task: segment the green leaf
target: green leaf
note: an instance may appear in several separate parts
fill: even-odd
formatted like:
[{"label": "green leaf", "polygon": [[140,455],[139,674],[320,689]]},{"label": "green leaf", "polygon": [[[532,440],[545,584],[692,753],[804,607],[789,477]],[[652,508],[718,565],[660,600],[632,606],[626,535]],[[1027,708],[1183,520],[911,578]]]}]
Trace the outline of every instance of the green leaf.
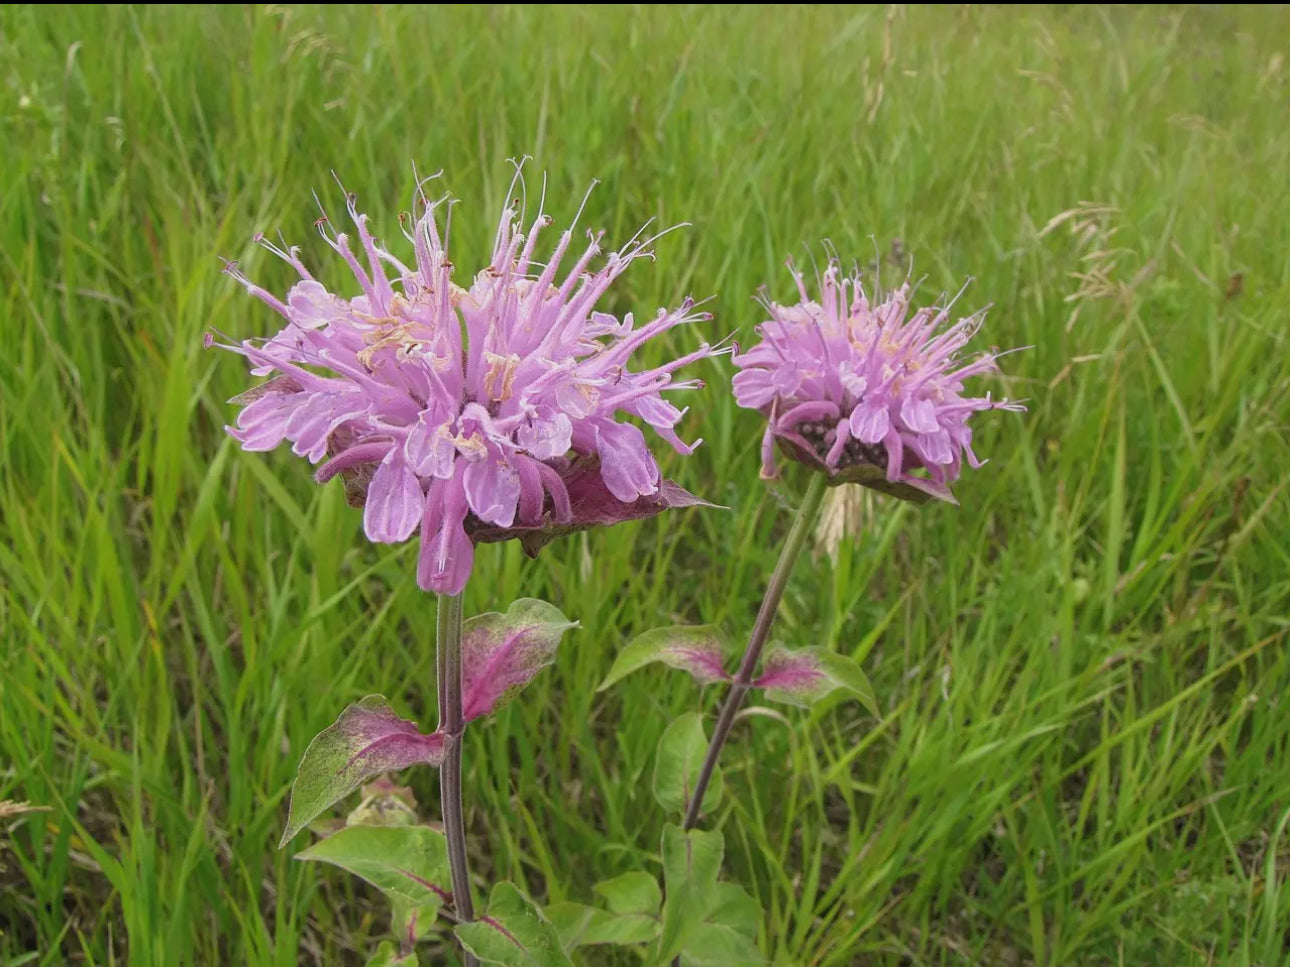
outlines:
[{"label": "green leaf", "polygon": [[476,921],[457,925],[455,932],[463,947],[484,963],[501,965],[505,967],[572,967],[555,927],[531,901],[509,882],[501,882],[494,886],[485,915]]},{"label": "green leaf", "polygon": [[605,911],[580,903],[566,901],[547,905],[544,910],[545,915],[555,928],[564,950],[568,951],[578,946],[582,941],[582,937],[590,926],[600,918],[610,916]]},{"label": "green leaf", "polygon": [[[677,814],[684,814],[688,808],[708,747],[708,742],[700,712],[689,712],[675,719],[665,731],[658,745],[653,782],[653,793],[664,809]],[[720,803],[723,789],[722,774],[719,765],[714,771],[701,804],[701,812],[709,812]]]},{"label": "green leaf", "polygon": [[658,956],[659,961],[669,960],[681,952],[697,928],[703,928],[703,922],[716,897],[717,882],[724,849],[722,835],[716,831],[691,830],[687,832],[669,823],[663,830],[662,853],[666,891]]},{"label": "green leaf", "polygon": [[494,713],[512,700],[539,672],[553,663],[559,642],[565,631],[577,626],[552,605],[537,599],[526,598],[515,601],[505,614],[493,612],[477,616],[464,623],[462,643],[462,693],[463,717],[465,722]]},{"label": "green leaf", "polygon": [[439,905],[425,906],[416,906],[395,898],[391,898],[392,908],[392,922],[394,935],[402,939],[404,947],[412,950],[418,942],[427,938],[435,925],[439,910]]},{"label": "green leaf", "polygon": [[620,651],[610,671],[598,687],[598,691],[606,689],[630,673],[653,662],[662,662],[673,668],[686,671],[703,684],[719,681],[730,681],[731,677],[724,669],[724,640],[716,628],[709,626],[675,626],[650,630],[635,638]]},{"label": "green leaf", "polygon": [[620,915],[639,914],[650,916],[657,916],[662,902],[662,893],[655,877],[645,872],[636,871],[627,873],[595,885],[594,890],[605,898],[611,911]]},{"label": "green leaf", "polygon": [[581,940],[581,945],[609,944],[621,946],[643,944],[653,941],[658,936],[660,924],[656,918],[644,915],[615,915],[605,913],[603,919],[598,918],[586,928]]},{"label": "green leaf", "polygon": [[757,967],[766,963],[766,959],[751,939],[728,926],[717,924],[706,923],[687,937],[684,948],[680,953],[681,967]]},{"label": "green leaf", "polygon": [[565,950],[597,944],[628,945],[647,943],[655,939],[660,928],[657,918],[640,914],[618,915],[593,907],[571,902],[564,902],[547,906],[545,913],[555,927]]},{"label": "green leaf", "polygon": [[706,917],[709,923],[723,925],[752,940],[756,939],[762,917],[762,910],[756,899],[735,883],[717,883],[714,893],[713,904]]},{"label": "green leaf", "polygon": [[345,709],[335,723],[316,736],[307,748],[292,786],[288,823],[279,844],[280,849],[323,811],[350,794],[365,781],[381,773],[400,770],[417,763],[437,765],[442,761],[444,740],[441,733],[421,734],[415,723],[399,718],[381,695],[370,695]]},{"label": "green leaf", "polygon": [[446,842],[442,833],[427,826],[352,826],[338,832],[295,855],[297,860],[325,862],[342,868],[362,878],[382,891],[394,902],[417,908],[421,917],[426,917],[428,908],[436,911],[451,897],[444,885],[450,882]]},{"label": "green leaf", "polygon": [[761,676],[753,683],[753,687],[765,689],[767,699],[808,707],[838,690],[843,690],[857,699],[876,717],[881,716],[874,690],[860,666],[851,658],[818,648],[790,650],[777,645],[770,650],[763,661]]},{"label": "green leaf", "polygon": [[404,955],[396,942],[386,940],[382,942],[367,963],[366,967],[417,967],[419,961],[414,950]]}]

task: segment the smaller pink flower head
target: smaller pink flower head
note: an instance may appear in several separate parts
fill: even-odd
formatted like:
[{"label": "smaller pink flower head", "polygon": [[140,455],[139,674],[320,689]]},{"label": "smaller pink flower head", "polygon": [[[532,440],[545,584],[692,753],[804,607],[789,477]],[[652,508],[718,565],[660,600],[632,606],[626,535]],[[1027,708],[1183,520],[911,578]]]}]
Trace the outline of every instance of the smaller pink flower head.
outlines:
[{"label": "smaller pink flower head", "polygon": [[625,248],[603,254],[597,233],[563,274],[574,231],[564,230],[544,263],[536,260],[536,242],[552,220],[540,213],[523,234],[518,202],[502,213],[490,262],[465,289],[451,282],[452,265],[437,216],[445,206],[417,192],[423,212],[405,233],[415,258],[410,266],[381,246],[348,196],[357,247],[346,234],[332,234],[326,215],[317,222],[322,237],[351,270],[358,294],[335,294],[314,278],[295,249],[258,240],[302,276],[282,300],[248,280],[233,264],[227,272],[288,321],[273,338],[223,346],[250,359],[253,373],[273,377],[233,401],[245,405],[229,432],[248,450],[264,451],[289,441],[295,454],[317,464],[320,483],[341,474],[351,503],[363,506],[365,535],[374,542],[393,543],[421,534],[418,582],[425,590],[458,594],[472,571],[474,542],[522,537],[531,552],[553,536],[583,527],[649,516],[668,507],[701,502],[663,478],[635,418],[683,454],[694,450],[674,430],[684,413],[661,394],[703,385],[697,380],[673,380],[678,368],[720,351],[706,345],[654,368],[633,370],[629,364],[636,349],[675,326],[711,318],[689,299],[640,325],[597,308],[608,289],[635,259],[652,256],[651,240],[633,239]]},{"label": "smaller pink flower head", "polygon": [[868,301],[857,276],[842,277],[837,259],[831,259],[821,278],[818,302],[807,292],[802,274],[790,265],[801,299],[791,307],[765,301],[771,317],[757,328],[762,341],[732,359],[739,371],[732,380],[737,403],[769,418],[762,446],[763,477],[775,476],[775,444],[792,457],[829,474],[831,483],[857,482],[904,499],[922,501],[931,496],[953,502],[949,486],[959,475],[964,455],[972,468],[982,465],[971,447],[972,432],[967,422],[974,412],[991,409],[1024,410],[1022,403],[962,395],[966,378],[997,370],[995,353],[985,353],[965,363],[957,355],[980,327],[983,311],[948,325],[949,309],[923,308],[910,315],[910,287],[906,283],[875,306]]}]

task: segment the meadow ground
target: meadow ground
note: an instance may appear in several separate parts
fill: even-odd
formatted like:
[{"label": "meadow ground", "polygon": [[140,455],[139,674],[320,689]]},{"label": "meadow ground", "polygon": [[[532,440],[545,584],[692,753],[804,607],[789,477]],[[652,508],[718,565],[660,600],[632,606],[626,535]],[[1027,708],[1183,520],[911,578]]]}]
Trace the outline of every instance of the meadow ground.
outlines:
[{"label": "meadow ground", "polygon": [[[241,337],[271,331],[272,315],[218,271],[224,255],[278,287],[288,275],[249,240],[279,227],[320,263],[311,190],[339,206],[332,169],[385,227],[410,200],[414,162],[453,191],[458,265],[479,264],[517,155],[547,175],[552,214],[566,219],[596,177],[584,220],[623,242],[647,219],[691,222],[627,275],[616,308],[646,313],[687,293],[715,297],[713,333],[751,334],[758,286],[791,295],[784,259],[823,239],[897,280],[911,261],[929,299],[974,277],[961,305],[993,303],[983,341],[1029,347],[990,388],[1030,400],[1030,413],[982,418],[979,445],[991,462],[961,481],[959,509],[862,500],[852,532],[799,566],[776,632],[789,645],[822,644],[861,658],[882,699],[881,721],[853,708],[746,718],[727,751],[726,875],[752,888],[766,911],[761,946],[779,965],[1283,964],[1290,949],[1290,654],[1290,474],[1286,304],[1290,303],[1290,16],[1279,8],[450,7],[5,7],[0,10],[0,441],[0,855],[0,963],[181,965],[357,964],[387,927],[383,906],[351,877],[275,850],[294,766],[306,742],[356,696],[379,690],[413,718],[432,721],[432,602],[412,582],[416,547],[371,547],[336,484],[319,488],[290,454],[244,455],[221,430],[248,378],[237,358],[201,348],[208,327]],[[621,643],[654,625],[696,620],[746,633],[802,479],[758,481],[758,417],[732,406],[728,362],[714,361],[685,425],[704,447],[664,471],[727,508],[568,538],[529,563],[515,545],[481,550],[467,614],[525,595],[548,598],[583,625],[523,700],[468,737],[466,795],[475,874],[521,881],[538,897],[585,899],[595,879],[656,865],[662,817],[647,788],[656,741],[668,718],[721,697],[659,668],[595,692]],[[426,810],[436,810],[434,775],[412,776]]]}]

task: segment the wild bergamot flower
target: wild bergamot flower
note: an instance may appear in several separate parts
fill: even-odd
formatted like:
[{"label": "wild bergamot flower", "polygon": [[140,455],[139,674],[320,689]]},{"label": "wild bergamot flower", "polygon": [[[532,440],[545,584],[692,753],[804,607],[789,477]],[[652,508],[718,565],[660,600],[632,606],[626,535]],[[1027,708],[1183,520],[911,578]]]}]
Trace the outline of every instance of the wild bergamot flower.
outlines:
[{"label": "wild bergamot flower", "polygon": [[422,213],[404,233],[413,248],[414,262],[408,266],[376,240],[350,194],[346,202],[359,245],[320,218],[319,233],[352,270],[358,293],[335,294],[313,277],[295,248],[259,242],[302,276],[281,300],[229,265],[227,272],[288,321],[273,338],[223,346],[248,358],[255,374],[272,378],[233,400],[244,405],[229,432],[248,450],[265,451],[289,441],[293,452],[320,466],[315,476],[321,483],[341,473],[351,502],[364,508],[364,532],[373,542],[396,543],[420,531],[419,584],[425,590],[458,594],[472,570],[474,542],[520,537],[532,552],[555,534],[701,502],[662,476],[637,419],[682,454],[693,452],[674,429],[684,413],[662,394],[703,385],[697,380],[675,380],[676,370],[719,351],[705,344],[678,359],[634,372],[629,363],[646,342],[680,324],[711,319],[689,299],[640,325],[598,309],[608,289],[633,261],[652,255],[652,239],[634,239],[621,249],[603,253],[597,232],[563,275],[573,237],[572,228],[562,232],[546,262],[537,261],[537,241],[552,219],[540,213],[523,234],[518,202],[502,211],[490,263],[464,288],[455,284],[439,217],[446,205],[417,192]]},{"label": "wild bergamot flower", "polygon": [[1023,410],[1021,403],[963,395],[965,379],[997,370],[997,353],[986,352],[966,362],[957,355],[978,330],[985,312],[979,312],[948,325],[949,308],[927,307],[910,313],[910,287],[907,283],[872,305],[856,276],[843,277],[837,259],[831,259],[821,276],[818,301],[807,291],[803,275],[790,265],[801,300],[789,307],[764,300],[771,318],[757,328],[762,341],[732,359],[739,371],[732,380],[738,405],[759,411],[768,418],[762,446],[763,476],[775,476],[774,447],[828,475],[830,483],[857,482],[904,499],[926,500],[929,495],[953,502],[948,485],[958,478],[964,457],[974,469],[982,463],[973,451],[969,418],[976,412],[992,409]]}]

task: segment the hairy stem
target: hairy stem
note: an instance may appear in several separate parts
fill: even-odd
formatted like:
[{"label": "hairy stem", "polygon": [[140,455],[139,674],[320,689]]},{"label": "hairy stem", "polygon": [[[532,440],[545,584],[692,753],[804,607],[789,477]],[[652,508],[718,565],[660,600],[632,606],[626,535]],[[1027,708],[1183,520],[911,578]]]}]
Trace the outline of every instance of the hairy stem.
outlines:
[{"label": "hairy stem", "polygon": [[698,824],[702,801],[735,718],[753,681],[758,662],[792,571],[818,515],[826,487],[826,476],[815,472],[800,505],[762,601],[760,609],[734,682],[722,709],[690,801],[683,827],[688,831]]},{"label": "hairy stem", "polygon": [[[453,903],[458,922],[468,922],[475,919],[468,871],[462,799],[462,739],[464,731],[461,675],[462,604],[460,596],[439,594],[438,599],[436,641],[439,711],[439,727],[446,739],[446,754],[440,770],[441,808],[448,853]],[[478,967],[478,962],[469,952],[463,952],[464,967]]]}]

